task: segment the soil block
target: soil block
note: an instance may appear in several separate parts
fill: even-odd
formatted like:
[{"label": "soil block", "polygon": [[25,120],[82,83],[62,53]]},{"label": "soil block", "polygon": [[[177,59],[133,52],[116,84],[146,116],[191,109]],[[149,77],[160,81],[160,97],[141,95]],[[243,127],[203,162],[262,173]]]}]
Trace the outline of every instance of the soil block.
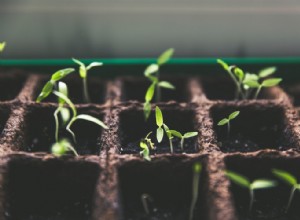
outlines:
[{"label": "soil block", "polygon": [[[123,81],[122,82],[122,93],[121,100],[124,101],[134,101],[145,102],[145,95],[148,88],[151,84],[152,83],[148,80],[144,78],[124,78],[119,80]],[[174,90],[169,89],[161,88],[161,100],[158,102],[165,102],[173,100],[173,101],[182,102],[188,102],[190,98],[190,96],[188,92],[187,84],[187,80],[185,78],[181,78],[171,79],[168,78],[164,79],[164,78],[160,80],[166,80],[174,85],[176,89]],[[153,101],[153,102],[157,102],[156,98],[156,94],[154,94]]]},{"label": "soil block", "polygon": [[55,159],[45,161],[35,158],[22,158],[12,159],[8,164],[4,187],[5,196],[5,211],[6,219],[11,220],[84,220],[91,219],[91,213],[93,206],[93,200],[95,188],[100,171],[99,167],[97,163],[78,161],[67,161]]},{"label": "soil block", "polygon": [[[147,121],[145,121],[143,110],[139,109],[129,109],[121,112],[119,116],[120,123],[119,125],[118,138],[120,141],[121,148],[119,149],[122,154],[138,154],[141,150],[139,143],[148,133],[152,131],[152,133],[150,136],[152,141],[155,145],[155,149],[150,154],[170,153],[170,146],[168,138],[165,133],[162,143],[158,143],[156,137],[156,130],[157,128],[154,110]],[[163,115],[164,119],[164,123],[168,125],[170,129],[174,129],[183,133],[193,131],[198,131],[198,127],[197,123],[195,119],[195,113],[193,109],[177,108],[173,109],[169,108],[161,108]],[[180,145],[180,138],[173,138],[173,147],[175,153],[194,153],[198,152],[197,140],[198,140],[197,136],[192,138],[186,139],[184,143],[184,149],[182,152]]]},{"label": "soil block", "polygon": [[285,91],[289,94],[292,99],[292,101],[295,107],[299,107],[300,105],[300,84],[298,83],[294,83],[292,84],[283,86]]},{"label": "soil block", "polygon": [[8,119],[10,112],[10,110],[8,106],[4,106],[0,105],[0,136],[2,136],[4,131],[3,130]]},{"label": "soil block", "polygon": [[[264,104],[242,105],[223,105],[222,104],[211,107],[210,114],[213,120],[215,133],[218,141],[218,145],[223,152],[249,152],[264,149],[275,149],[281,151],[296,147],[296,144],[293,139],[293,132],[289,126],[288,126],[284,108],[279,105],[274,105],[272,106]],[[229,116],[233,111],[240,111],[240,114],[230,122],[230,132],[228,132],[228,125],[220,126],[217,125],[220,120]]]},{"label": "soil block", "polygon": [[4,74],[0,74],[0,101],[7,101],[15,99],[19,94],[21,91],[26,79],[25,75],[20,74],[16,73],[11,72]]},{"label": "soil block", "polygon": [[[103,79],[99,79],[99,77],[88,77],[88,88],[91,101],[91,103],[99,104],[103,104],[106,100],[106,83]],[[76,74],[76,76],[69,76],[62,80],[60,80],[64,82],[67,84],[69,93],[69,97],[72,102],[76,104],[85,104],[84,98],[83,95],[83,83],[81,78]],[[40,86],[37,87],[36,92],[36,97],[38,96],[46,82],[50,79],[48,77],[40,82]],[[57,98],[55,95],[51,94],[50,96],[46,98],[43,102],[57,103]]]},{"label": "soil block", "polygon": [[[50,153],[52,144],[55,142],[55,123],[53,114],[56,108],[55,106],[41,105],[30,106],[26,109],[25,114],[24,137],[24,142],[21,147],[22,150],[30,152],[46,152]],[[77,151],[80,155],[99,154],[100,148],[100,141],[102,130],[102,128],[95,124],[84,120],[75,121],[71,128],[75,134],[77,143],[74,144]],[[78,114],[88,114],[102,120],[104,116],[101,110],[94,108],[78,108]],[[62,126],[59,132],[59,138],[66,138],[72,141],[72,137]]]},{"label": "soil block", "polygon": [[264,220],[268,219],[277,220],[295,220],[300,218],[300,212],[298,205],[300,202],[300,196],[299,192],[296,192],[293,199],[290,207],[287,213],[285,211],[288,201],[291,189],[291,186],[275,177],[272,173],[272,169],[280,169],[292,173],[299,181],[300,177],[300,158],[273,158],[272,156],[268,157],[251,158],[243,156],[234,156],[225,159],[227,169],[244,175],[252,181],[256,179],[269,179],[277,181],[277,186],[272,188],[257,190],[254,193],[255,199],[252,210],[249,214],[249,200],[250,198],[248,190],[232,183],[230,188],[233,195],[236,209],[241,220]]},{"label": "soil block", "polygon": [[[121,201],[124,215],[124,220],[184,220],[188,219],[192,195],[192,180],[193,176],[192,167],[195,161],[189,161],[174,159],[164,160],[151,162],[133,161],[126,163],[120,167],[118,171]],[[208,208],[205,199],[207,194],[206,185],[207,174],[206,172],[204,159],[200,160],[203,166],[200,178],[199,187],[199,193],[197,203],[194,212],[194,219],[207,219]],[[151,198],[148,204],[149,208],[149,214],[146,213],[143,207],[141,197],[145,194]]]}]

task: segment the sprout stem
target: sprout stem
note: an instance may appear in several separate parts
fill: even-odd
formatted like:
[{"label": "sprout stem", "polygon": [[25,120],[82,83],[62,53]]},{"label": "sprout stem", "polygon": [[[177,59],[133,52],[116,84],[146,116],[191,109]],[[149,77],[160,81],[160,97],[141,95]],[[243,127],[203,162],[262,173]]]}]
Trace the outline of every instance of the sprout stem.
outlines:
[{"label": "sprout stem", "polygon": [[228,121],[227,126],[228,127],[227,134],[228,139],[230,136],[230,121]]},{"label": "sprout stem", "polygon": [[75,156],[79,156],[79,155],[75,149],[71,146],[68,146],[69,149],[73,152]]},{"label": "sprout stem", "polygon": [[83,80],[83,88],[84,102],[86,103],[90,103],[90,97],[89,95],[87,81],[87,77],[84,77]]},{"label": "sprout stem", "polygon": [[173,139],[169,138],[170,148],[171,153],[173,154],[174,153],[173,149],[173,145],[172,140]]},{"label": "sprout stem", "polygon": [[182,137],[180,142],[182,151],[184,150],[184,137],[183,139]]},{"label": "sprout stem", "polygon": [[59,123],[58,114],[60,111],[60,107],[56,109],[54,113],[55,125],[55,141],[58,142],[58,137]]},{"label": "sprout stem", "polygon": [[254,98],[255,99],[257,99],[262,87],[263,86],[259,86],[257,90],[256,91]]},{"label": "sprout stem", "polygon": [[189,220],[192,220],[194,216],[194,211],[195,207],[198,197],[199,182],[200,176],[200,172],[194,172],[193,176],[192,193],[192,200],[190,208],[189,216]]},{"label": "sprout stem", "polygon": [[294,194],[297,188],[294,186],[293,187],[291,190],[288,202],[287,206],[285,210],[286,214],[287,213],[290,207]]},{"label": "sprout stem", "polygon": [[[161,101],[161,89],[159,85],[158,84],[157,82],[156,87],[156,101],[157,103]],[[158,70],[156,75],[157,75],[158,82],[159,82],[160,74]]]},{"label": "sprout stem", "polygon": [[254,190],[252,189],[250,189],[250,196],[249,211],[249,215],[251,213],[253,205],[254,199]]},{"label": "sprout stem", "polygon": [[141,199],[143,207],[147,215],[151,214],[150,213],[149,206],[149,202],[153,202],[153,200],[151,196],[147,194],[142,194]]}]

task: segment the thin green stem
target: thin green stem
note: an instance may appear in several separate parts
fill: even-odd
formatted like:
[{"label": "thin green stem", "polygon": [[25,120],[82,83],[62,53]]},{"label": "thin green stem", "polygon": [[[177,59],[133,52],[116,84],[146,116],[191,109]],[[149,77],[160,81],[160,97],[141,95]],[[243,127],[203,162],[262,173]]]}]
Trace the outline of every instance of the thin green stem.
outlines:
[{"label": "thin green stem", "polygon": [[73,152],[75,156],[79,156],[79,155],[75,149],[75,148],[71,146],[67,146],[69,147],[67,148]]},{"label": "thin green stem", "polygon": [[72,136],[74,143],[77,143],[75,134],[71,129],[72,124],[75,122],[76,118],[77,117],[73,117],[69,123],[66,127],[66,129]]},{"label": "thin green stem", "polygon": [[182,137],[180,143],[182,151],[184,150],[184,137]]},{"label": "thin green stem", "polygon": [[235,99],[238,99],[239,97],[239,93],[242,97],[243,99],[244,97],[244,96],[242,92],[240,83],[239,82],[231,71],[232,70],[229,70],[227,71],[234,82],[236,86],[236,90]]},{"label": "thin green stem", "polygon": [[[158,83],[156,85],[156,101],[157,103],[161,101],[161,89]],[[158,74],[156,74],[158,82],[160,81],[160,74],[158,70],[157,73]]]},{"label": "thin green stem", "polygon": [[193,188],[192,195],[192,200],[189,213],[189,220],[193,220],[194,215],[194,211],[198,197],[199,184],[200,174],[199,172],[194,172],[193,179],[192,190]]},{"label": "thin green stem", "polygon": [[59,107],[55,110],[54,114],[55,124],[55,141],[58,142],[59,125],[58,113],[60,112],[61,107]]},{"label": "thin green stem", "polygon": [[144,210],[147,215],[151,214],[150,213],[149,204],[149,202],[153,202],[153,201],[152,197],[147,194],[142,194],[141,199]]},{"label": "thin green stem", "polygon": [[262,88],[262,86],[259,86],[257,90],[256,91],[254,98],[255,99],[257,99],[260,92]]},{"label": "thin green stem", "polygon": [[86,103],[90,103],[90,98],[89,94],[88,89],[87,77],[84,77],[83,80],[83,88],[84,102]]},{"label": "thin green stem", "polygon": [[291,190],[288,202],[287,206],[285,210],[285,212],[288,212],[289,209],[293,198],[295,192],[297,188],[294,186],[293,187]]},{"label": "thin green stem", "polygon": [[227,134],[228,139],[230,136],[230,121],[228,121],[227,126],[228,127]]},{"label": "thin green stem", "polygon": [[249,215],[251,213],[253,205],[254,199],[254,190],[252,189],[250,189],[250,197],[249,208],[248,212],[249,210]]},{"label": "thin green stem", "polygon": [[170,150],[172,154],[174,153],[173,148],[172,138],[169,138]]}]

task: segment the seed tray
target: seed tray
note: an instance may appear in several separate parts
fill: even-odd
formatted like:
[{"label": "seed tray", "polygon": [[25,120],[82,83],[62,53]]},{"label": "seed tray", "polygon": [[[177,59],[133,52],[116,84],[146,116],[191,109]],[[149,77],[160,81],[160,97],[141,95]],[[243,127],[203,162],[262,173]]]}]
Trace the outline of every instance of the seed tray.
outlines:
[{"label": "seed tray", "polygon": [[[299,174],[300,154],[299,118],[297,109],[298,93],[287,85],[264,90],[258,100],[232,101],[233,93],[230,89],[230,81],[219,76],[212,79],[204,76],[172,77],[173,83],[179,87],[178,91],[166,93],[161,103],[153,103],[152,110],[157,104],[166,114],[165,119],[173,128],[184,131],[198,130],[199,136],[187,142],[184,152],[180,151],[178,146],[174,146],[176,154],[170,154],[164,143],[151,156],[152,162],[144,161],[139,154],[140,150],[135,142],[155,128],[153,112],[147,124],[143,118],[143,95],[146,89],[147,82],[144,78],[126,76],[109,79],[90,77],[92,102],[84,105],[77,88],[81,85],[76,76],[67,77],[67,82],[70,88],[70,95],[80,113],[88,113],[101,119],[110,127],[106,131],[90,124],[80,123],[74,125],[74,131],[80,133],[79,144],[87,140],[89,148],[78,149],[80,157],[69,156],[55,157],[49,153],[50,146],[54,141],[54,126],[53,113],[57,105],[54,98],[50,97],[42,103],[35,103],[35,99],[49,76],[29,73],[25,71],[13,71],[8,74],[0,74],[0,94],[5,93],[5,97],[0,95],[0,133],[0,219],[30,219],[85,220],[89,219],[130,220],[148,219],[183,220],[188,218],[189,206],[191,199],[192,175],[192,165],[198,160],[203,166],[199,187],[199,197],[195,210],[195,219],[214,220],[231,220],[248,219],[246,212],[248,196],[244,191],[229,182],[223,170],[228,169],[243,173],[251,179],[262,177],[270,177],[270,168],[279,168]],[[265,191],[255,204],[255,211],[250,219],[299,219],[300,214],[295,204],[291,209],[289,216],[282,215],[288,189],[283,184],[278,188]],[[236,140],[227,139],[225,128],[215,126],[218,121],[233,110],[241,110],[241,116],[232,125],[232,133]],[[156,211],[149,217],[144,213],[140,197],[145,192],[153,197],[153,207]],[[219,88],[211,91],[212,87]]]}]

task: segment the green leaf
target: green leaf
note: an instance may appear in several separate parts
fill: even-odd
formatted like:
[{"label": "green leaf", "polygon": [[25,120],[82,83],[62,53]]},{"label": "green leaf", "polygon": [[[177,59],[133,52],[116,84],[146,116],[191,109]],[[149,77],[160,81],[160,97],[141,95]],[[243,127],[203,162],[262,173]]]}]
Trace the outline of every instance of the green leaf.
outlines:
[{"label": "green leaf", "polygon": [[260,87],[260,83],[259,85],[258,81],[253,80],[249,79],[250,80],[245,80],[244,79],[243,84],[249,86],[251,88],[256,88]]},{"label": "green leaf", "polygon": [[225,118],[221,120],[220,120],[217,125],[220,126],[222,126],[228,123],[230,121],[226,118]]},{"label": "green leaf", "polygon": [[247,73],[245,75],[244,81],[252,80],[253,81],[258,81],[259,77],[255,74]]},{"label": "green leaf", "polygon": [[156,64],[152,64],[150,65],[145,69],[144,74],[146,77],[147,77],[154,73],[158,72],[159,68],[160,67]]},{"label": "green leaf", "polygon": [[150,153],[149,149],[147,145],[144,141],[141,141],[140,143],[140,147],[143,149],[140,153],[142,154],[144,159],[148,161],[151,161],[151,159],[149,155]]},{"label": "green leaf", "polygon": [[173,89],[174,91],[175,88],[176,87],[169,82],[165,81],[162,81],[158,83],[158,86],[164,88],[169,89]]},{"label": "green leaf", "polygon": [[190,138],[198,135],[198,132],[188,132],[184,134],[184,138]]},{"label": "green leaf", "polygon": [[76,120],[80,119],[83,120],[89,121],[94,123],[104,128],[104,129],[108,129],[108,127],[100,120],[92,116],[84,114],[79,114],[81,115],[76,116]]},{"label": "green leaf", "polygon": [[[62,82],[58,82],[58,91],[68,97],[68,88],[66,84],[67,83]],[[65,101],[63,99],[59,98],[58,99],[58,103],[61,105],[65,104]]]},{"label": "green leaf", "polygon": [[59,112],[60,112],[61,117],[64,125],[69,121],[71,117],[70,110],[67,108],[61,107]]},{"label": "green leaf", "polygon": [[165,51],[158,57],[157,62],[158,65],[162,65],[168,62],[173,55],[174,54],[174,50],[175,49],[171,48]]},{"label": "green leaf", "polygon": [[273,168],[272,173],[280,179],[293,186],[297,184],[297,180],[292,174],[282,170],[274,169]]},{"label": "green leaf", "polygon": [[51,148],[52,155],[53,153],[56,156],[61,156],[65,154],[66,154],[68,149],[62,144],[58,142],[59,143],[54,143]]},{"label": "green leaf", "polygon": [[156,134],[158,143],[160,143],[162,141],[164,134],[164,132],[162,128],[160,127],[158,128],[157,129],[157,133]]},{"label": "green leaf", "polygon": [[156,111],[155,109],[156,115],[156,123],[158,127],[161,127],[163,124],[163,116],[161,111],[159,107],[157,105],[156,107]]},{"label": "green leaf", "polygon": [[242,69],[239,68],[235,68],[234,71],[234,73],[240,81],[242,81],[244,77],[244,73]]},{"label": "green leaf", "polygon": [[170,133],[176,137],[181,138],[183,137],[181,133],[175,130],[168,130]]},{"label": "green leaf", "polygon": [[229,65],[222,60],[221,59],[217,59],[217,63],[221,65],[227,72],[229,68]]},{"label": "green leaf", "polygon": [[256,180],[252,182],[250,187],[252,188],[250,189],[256,190],[254,189],[259,189],[270,188],[276,186],[276,182],[274,181],[263,179],[258,179],[260,180]]},{"label": "green leaf", "polygon": [[43,88],[41,92],[37,98],[36,102],[40,103],[38,102],[40,102],[47,97],[48,97],[53,90],[53,88],[55,84],[55,82],[53,81],[48,81]]},{"label": "green leaf", "polygon": [[77,115],[77,111],[75,105],[73,103],[68,97],[61,93],[57,91],[53,91],[53,94],[62,99],[69,105],[73,112],[73,117],[76,117]]},{"label": "green leaf", "polygon": [[100,62],[93,62],[89,64],[86,68],[88,70],[89,70],[94,67],[98,66],[102,66],[104,64]]},{"label": "green leaf", "polygon": [[226,171],[226,176],[233,182],[241,186],[242,187],[248,188],[249,189],[251,185],[250,181],[245,177],[237,173],[230,171]]},{"label": "green leaf", "polygon": [[148,102],[150,102],[152,99],[154,95],[156,84],[157,83],[152,83],[147,90],[145,97],[145,101]]},{"label": "green leaf", "polygon": [[149,102],[145,102],[143,108],[144,112],[144,116],[146,120],[148,119],[151,113],[151,104]]},{"label": "green leaf", "polygon": [[269,76],[273,74],[274,74],[277,69],[276,67],[268,67],[266,68],[261,70],[258,75],[260,78],[264,78]]},{"label": "green leaf", "polygon": [[0,45],[0,52],[4,51],[4,50],[6,46],[6,42],[1,42]]},{"label": "green leaf", "polygon": [[230,114],[228,119],[231,120],[237,117],[240,113],[240,111],[236,111]]},{"label": "green leaf", "polygon": [[56,72],[52,75],[51,80],[54,81],[58,81],[60,80],[66,76],[74,71],[74,69],[72,68],[65,68],[67,69],[63,69]]},{"label": "green leaf", "polygon": [[140,142],[140,147],[143,149],[147,149],[148,148],[147,144],[143,141]]},{"label": "green leaf", "polygon": [[282,80],[281,78],[273,78],[271,79],[267,79],[262,82],[262,86],[265,87],[270,87],[278,85]]},{"label": "green leaf", "polygon": [[84,66],[85,68],[85,64],[80,61],[80,60],[73,58],[71,59],[76,63],[81,66]]},{"label": "green leaf", "polygon": [[200,173],[202,169],[202,166],[200,162],[195,162],[197,163],[194,163],[193,167],[194,173]]},{"label": "green leaf", "polygon": [[87,76],[87,71],[85,67],[86,66],[80,66],[79,69],[79,74],[81,78],[86,78]]}]

